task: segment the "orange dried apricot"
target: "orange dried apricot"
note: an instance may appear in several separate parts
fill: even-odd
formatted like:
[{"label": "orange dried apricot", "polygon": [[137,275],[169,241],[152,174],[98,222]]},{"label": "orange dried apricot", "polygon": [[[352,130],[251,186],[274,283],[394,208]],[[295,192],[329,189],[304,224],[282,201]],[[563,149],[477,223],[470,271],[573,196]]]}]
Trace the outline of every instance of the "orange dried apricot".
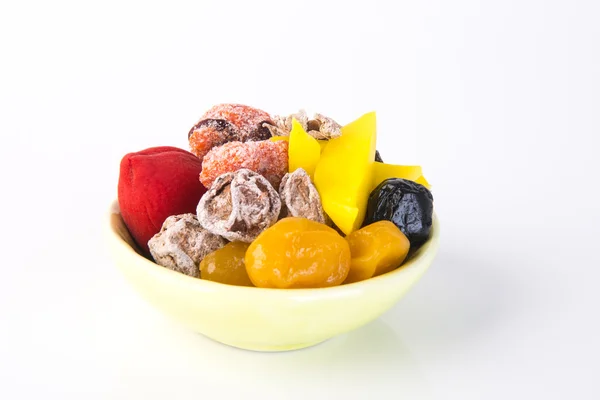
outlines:
[{"label": "orange dried apricot", "polygon": [[317,288],[335,286],[341,284],[346,278],[350,265],[350,251],[348,242],[333,229],[324,224],[298,217],[290,217],[282,219],[264,231],[250,244],[245,257],[246,270],[253,284],[258,287],[269,288]]},{"label": "orange dried apricot", "polygon": [[351,253],[351,261],[349,273],[344,283],[349,283],[361,281],[369,278],[389,272],[400,266],[406,257],[410,247],[410,243],[408,239],[395,224],[389,221],[378,221],[351,233],[345,238],[349,244]]},{"label": "orange dried apricot", "polygon": [[200,264],[200,275],[201,279],[227,284],[241,286],[253,286],[249,278],[245,268],[244,259],[248,244],[241,242],[231,242],[221,248],[211,253],[204,257]]}]

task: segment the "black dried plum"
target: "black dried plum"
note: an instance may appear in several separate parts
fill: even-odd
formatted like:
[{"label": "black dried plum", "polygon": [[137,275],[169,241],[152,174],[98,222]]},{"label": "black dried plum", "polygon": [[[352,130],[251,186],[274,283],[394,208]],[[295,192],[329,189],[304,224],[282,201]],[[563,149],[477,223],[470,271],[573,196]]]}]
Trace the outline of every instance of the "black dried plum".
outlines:
[{"label": "black dried plum", "polygon": [[378,150],[376,150],[375,157],[375,162],[378,162],[383,163],[384,161],[382,159],[380,154]]},{"label": "black dried plum", "polygon": [[363,226],[382,220],[388,220],[394,223],[407,237],[411,244],[411,248],[417,247],[425,242],[429,237],[432,224],[433,212],[433,197],[431,193],[426,187],[412,181],[396,178],[392,178],[384,181],[373,190],[369,197],[366,216]]}]

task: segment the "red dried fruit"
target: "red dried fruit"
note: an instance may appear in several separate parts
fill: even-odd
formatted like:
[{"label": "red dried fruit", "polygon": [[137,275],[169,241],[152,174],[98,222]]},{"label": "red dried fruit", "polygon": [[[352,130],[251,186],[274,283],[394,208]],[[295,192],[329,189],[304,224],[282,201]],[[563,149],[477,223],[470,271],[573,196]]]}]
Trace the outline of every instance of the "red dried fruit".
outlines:
[{"label": "red dried fruit", "polygon": [[198,123],[192,127],[188,134],[188,138],[191,151],[202,159],[209,150],[214,147],[230,141],[256,141],[268,139],[271,135],[270,130],[262,125],[265,123],[272,124],[270,115],[263,111],[249,106],[237,104],[221,104],[214,106],[203,115]]},{"label": "red dried fruit", "polygon": [[281,180],[288,170],[288,145],[287,141],[267,141],[249,142],[230,142],[218,147],[214,148],[209,152],[205,156],[202,163],[202,172],[200,175],[200,180],[205,187],[210,188],[217,177],[225,173],[232,172],[242,169],[248,169],[264,176],[271,184],[274,188],[278,188]]},{"label": "red dried fruit", "polygon": [[149,254],[148,242],[159,230],[168,216],[189,213],[195,213],[196,207],[200,199],[206,190],[198,181],[198,176],[202,170],[201,161],[191,153],[179,148],[165,146],[151,148],[141,151],[125,155],[121,161],[118,188],[118,200],[122,217],[132,236],[141,249]]}]

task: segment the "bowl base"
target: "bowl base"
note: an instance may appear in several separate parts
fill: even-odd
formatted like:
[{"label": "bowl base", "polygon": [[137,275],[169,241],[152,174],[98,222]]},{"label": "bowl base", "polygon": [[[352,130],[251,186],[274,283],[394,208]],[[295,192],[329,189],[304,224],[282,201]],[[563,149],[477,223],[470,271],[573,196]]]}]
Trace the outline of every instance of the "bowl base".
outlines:
[{"label": "bowl base", "polygon": [[230,342],[219,340],[203,334],[206,337],[216,342],[232,347],[244,350],[259,352],[284,352],[289,351],[298,350],[310,347],[315,346],[326,341],[327,339],[314,342],[294,344],[284,345],[266,345],[254,343],[234,342]]}]

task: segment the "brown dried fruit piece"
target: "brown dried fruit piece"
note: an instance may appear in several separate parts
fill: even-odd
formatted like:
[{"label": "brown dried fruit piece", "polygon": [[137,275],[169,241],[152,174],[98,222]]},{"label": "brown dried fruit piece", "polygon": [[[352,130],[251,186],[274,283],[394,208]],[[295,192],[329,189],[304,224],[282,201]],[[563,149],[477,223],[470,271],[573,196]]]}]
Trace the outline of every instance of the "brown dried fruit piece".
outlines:
[{"label": "brown dried fruit piece", "polygon": [[263,126],[269,130],[273,136],[289,136],[292,128],[292,119],[295,118],[301,125],[305,131],[308,129],[308,117],[305,110],[301,109],[298,113],[287,115],[289,116],[279,116],[277,115],[272,118],[273,123],[263,123]]},{"label": "brown dried fruit piece", "polygon": [[298,168],[293,173],[289,173],[285,175],[280,185],[279,192],[282,204],[280,218],[289,217],[303,217],[321,223],[326,222],[319,193],[311,181],[309,176],[304,169]]},{"label": "brown dried fruit piece", "polygon": [[308,121],[308,133],[316,139],[321,140],[327,140],[341,136],[341,125],[334,120],[328,117],[321,114],[316,113],[312,120]]},{"label": "brown dried fruit piece", "polygon": [[308,119],[306,112],[302,109],[297,113],[288,115],[288,116],[277,116],[272,117],[273,123],[263,123],[263,126],[269,130],[273,136],[289,136],[292,128],[292,119],[295,118],[301,125],[304,130],[310,135],[316,139],[321,140],[327,140],[341,136],[341,125],[331,118],[316,112],[312,119]]},{"label": "brown dried fruit piece", "polygon": [[230,141],[252,141],[265,140],[271,137],[270,130],[263,125],[273,123],[269,114],[261,110],[249,106],[238,104],[220,104],[214,106],[210,109],[202,116],[197,124],[192,127],[188,134],[189,145],[192,153],[201,158],[212,148]]},{"label": "brown dried fruit piece", "polygon": [[198,205],[197,212],[198,220],[203,227],[214,234],[222,236],[231,241],[240,241],[248,243],[252,242],[262,231],[275,223],[279,215],[281,207],[281,202],[278,194],[272,186],[262,175],[247,169],[241,169],[236,171],[223,174],[216,179],[208,192],[203,196]]},{"label": "brown dried fruit piece", "polygon": [[161,230],[149,240],[148,245],[152,256],[156,263],[169,269],[194,277],[199,277],[199,264],[206,255],[226,245],[227,241],[221,237],[213,234],[203,228],[194,214],[189,213],[168,217],[163,224]]},{"label": "brown dried fruit piece", "polygon": [[279,187],[281,180],[288,170],[288,143],[285,141],[279,141],[275,142],[268,140],[267,141],[249,142],[244,143],[240,142],[230,142],[218,147],[213,148],[210,152],[205,155],[202,164],[202,171],[200,175],[200,180],[206,188],[210,188],[217,177],[225,173],[232,172],[241,169],[248,169],[260,174],[266,178],[271,184],[275,188]]}]

